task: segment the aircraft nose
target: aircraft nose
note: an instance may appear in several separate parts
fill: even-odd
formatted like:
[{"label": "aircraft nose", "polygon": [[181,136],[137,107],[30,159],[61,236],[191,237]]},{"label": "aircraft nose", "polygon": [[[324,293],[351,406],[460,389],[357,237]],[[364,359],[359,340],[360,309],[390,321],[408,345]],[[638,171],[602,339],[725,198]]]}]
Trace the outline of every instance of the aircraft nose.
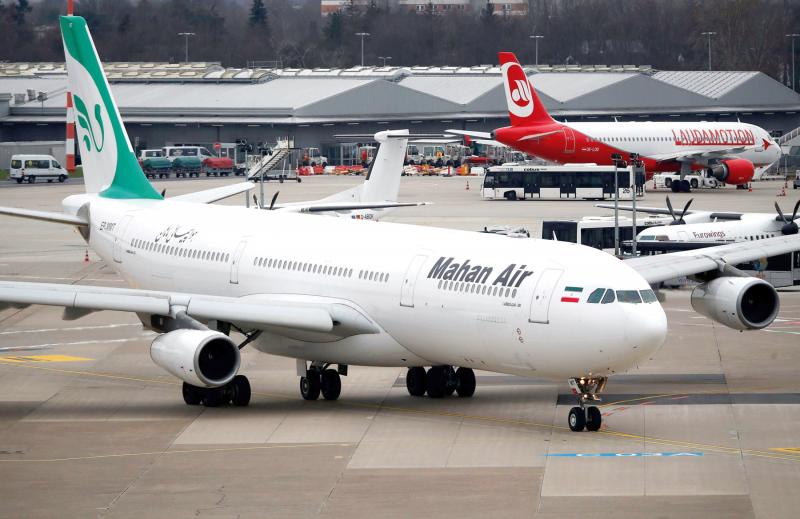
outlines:
[{"label": "aircraft nose", "polygon": [[667,318],[659,303],[650,303],[649,304],[629,305],[627,319],[626,336],[629,346],[638,350],[644,355],[652,355],[662,346],[666,339],[667,333]]}]

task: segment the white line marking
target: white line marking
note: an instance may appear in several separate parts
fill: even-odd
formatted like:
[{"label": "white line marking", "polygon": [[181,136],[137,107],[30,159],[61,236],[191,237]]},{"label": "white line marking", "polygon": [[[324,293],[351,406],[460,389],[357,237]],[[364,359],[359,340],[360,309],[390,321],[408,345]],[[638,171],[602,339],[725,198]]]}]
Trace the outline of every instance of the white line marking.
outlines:
[{"label": "white line marking", "polygon": [[133,323],[129,324],[113,324],[107,325],[85,326],[58,328],[53,328],[29,330],[21,330],[0,332],[0,336],[17,334],[34,333],[54,332],[63,331],[80,331],[84,330],[107,329],[122,327],[141,326],[141,323]]},{"label": "white line marking", "polygon": [[[104,344],[128,342],[142,339],[144,337],[134,337],[130,338],[107,340],[93,340],[64,343],[54,343],[26,346],[26,348],[35,349],[41,349],[62,346],[73,346],[95,344]],[[0,351],[4,350],[6,348],[0,348]]]}]

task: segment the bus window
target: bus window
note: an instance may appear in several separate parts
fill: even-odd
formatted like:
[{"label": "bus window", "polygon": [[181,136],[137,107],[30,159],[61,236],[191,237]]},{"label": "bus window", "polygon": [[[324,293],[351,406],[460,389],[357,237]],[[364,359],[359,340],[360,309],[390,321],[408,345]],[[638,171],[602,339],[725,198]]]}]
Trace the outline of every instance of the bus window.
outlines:
[{"label": "bus window", "polygon": [[588,303],[596,304],[600,302],[605,291],[605,289],[603,288],[598,288],[593,291],[590,295],[587,300]]},{"label": "bus window", "polygon": [[559,241],[575,243],[577,242],[577,222],[561,221],[550,221],[548,222],[543,222],[542,233],[542,238],[551,240],[555,238]]},{"label": "bus window", "polygon": [[601,301],[601,304],[607,304],[612,303],[615,301],[615,297],[614,290],[610,289],[607,289]]},{"label": "bus window", "polygon": [[616,290],[617,299],[622,303],[630,303],[637,304],[642,302],[639,292],[634,290]]}]

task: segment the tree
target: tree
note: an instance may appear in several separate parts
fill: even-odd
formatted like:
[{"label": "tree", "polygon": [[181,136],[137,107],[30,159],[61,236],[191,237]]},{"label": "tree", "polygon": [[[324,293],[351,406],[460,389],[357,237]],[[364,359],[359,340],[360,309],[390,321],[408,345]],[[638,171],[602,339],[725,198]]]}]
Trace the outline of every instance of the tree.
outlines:
[{"label": "tree", "polygon": [[263,0],[253,0],[250,11],[249,21],[251,25],[256,26],[267,26],[267,10],[264,4]]},{"label": "tree", "polygon": [[15,22],[18,26],[24,25],[26,20],[25,19],[26,14],[31,12],[32,10],[28,0],[17,0],[17,2],[14,6],[14,10],[12,15]]}]

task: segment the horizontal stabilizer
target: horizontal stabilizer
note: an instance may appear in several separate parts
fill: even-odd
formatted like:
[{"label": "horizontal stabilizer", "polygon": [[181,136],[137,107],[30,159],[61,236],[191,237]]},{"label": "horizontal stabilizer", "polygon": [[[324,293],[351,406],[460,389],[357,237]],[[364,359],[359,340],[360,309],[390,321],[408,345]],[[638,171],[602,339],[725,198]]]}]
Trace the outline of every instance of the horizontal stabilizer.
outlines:
[{"label": "horizontal stabilizer", "polygon": [[493,139],[492,133],[490,132],[473,131],[465,130],[459,130],[449,129],[445,131],[447,135],[457,135],[466,136],[474,138],[485,139]]},{"label": "horizontal stabilizer", "polygon": [[[383,134],[381,139],[438,139],[448,138],[448,135],[442,134],[405,134],[386,132],[380,132]],[[364,140],[375,140],[375,134],[338,134],[333,137],[339,140],[357,139]]]},{"label": "horizontal stabilizer", "polygon": [[88,226],[89,222],[80,217],[63,213],[51,212],[5,207],[0,207],[0,214],[55,223],[80,226]]}]

